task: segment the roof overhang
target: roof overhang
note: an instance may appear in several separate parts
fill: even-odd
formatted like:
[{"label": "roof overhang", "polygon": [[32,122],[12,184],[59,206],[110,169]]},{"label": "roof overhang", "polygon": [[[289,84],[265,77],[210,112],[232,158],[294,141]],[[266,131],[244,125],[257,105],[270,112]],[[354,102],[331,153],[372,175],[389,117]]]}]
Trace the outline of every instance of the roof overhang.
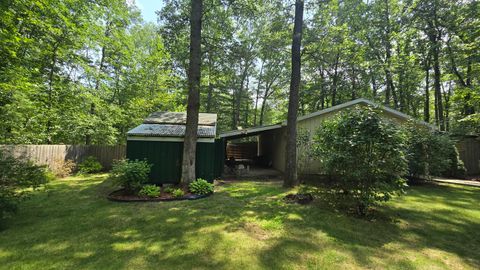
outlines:
[{"label": "roof overhang", "polygon": [[219,135],[220,138],[233,139],[242,138],[244,137],[255,136],[263,132],[282,128],[282,124],[275,124],[277,125],[261,126],[255,127],[238,130],[230,131],[224,133]]},{"label": "roof overhang", "polygon": [[[184,142],[184,138],[182,137],[164,137],[144,136],[127,136],[127,141],[141,141],[162,142]],[[215,138],[203,138],[199,137],[201,138],[197,138],[197,142],[202,143],[213,143],[215,142]]]},{"label": "roof overhang", "polygon": [[[302,116],[297,118],[297,122],[303,121],[312,118],[319,116],[324,115],[342,110],[351,107],[355,105],[365,105],[374,107],[383,110],[385,113],[397,118],[407,121],[412,121],[418,124],[434,130],[436,130],[436,127],[425,122],[414,118],[410,116],[399,111],[393,109],[373,102],[369,100],[363,98],[359,98],[354,100],[337,105],[331,107],[326,109]],[[286,125],[287,121],[286,120],[281,123],[273,125],[265,126],[261,126],[238,130],[230,131],[224,133],[219,135],[220,138],[232,139],[236,139],[250,136],[254,136],[259,134],[263,132],[272,130],[279,129]]]}]

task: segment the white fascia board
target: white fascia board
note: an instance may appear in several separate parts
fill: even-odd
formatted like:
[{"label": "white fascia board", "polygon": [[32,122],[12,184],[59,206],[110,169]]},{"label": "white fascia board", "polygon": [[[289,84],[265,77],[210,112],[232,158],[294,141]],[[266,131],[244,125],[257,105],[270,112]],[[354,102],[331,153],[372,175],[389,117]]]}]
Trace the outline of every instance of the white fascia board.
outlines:
[{"label": "white fascia board", "polygon": [[266,131],[280,128],[283,126],[279,124],[279,125],[262,126],[258,127],[249,128],[245,129],[232,131],[221,134],[218,136],[221,138],[236,136],[241,135],[247,135],[251,133]]},{"label": "white fascia board", "polygon": [[[184,142],[184,138],[180,137],[164,137],[146,136],[127,136],[127,141],[148,141],[167,142]],[[197,138],[197,142],[208,143],[214,143],[215,139],[213,138]]]}]

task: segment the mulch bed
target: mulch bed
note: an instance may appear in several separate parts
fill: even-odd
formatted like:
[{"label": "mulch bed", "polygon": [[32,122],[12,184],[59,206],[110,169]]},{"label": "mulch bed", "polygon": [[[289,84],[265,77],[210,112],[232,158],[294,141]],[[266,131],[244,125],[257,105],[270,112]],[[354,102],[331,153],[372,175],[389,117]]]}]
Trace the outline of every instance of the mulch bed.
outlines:
[{"label": "mulch bed", "polygon": [[160,196],[152,198],[151,197],[143,196],[136,195],[126,194],[124,189],[120,189],[112,192],[106,197],[111,201],[124,202],[140,202],[163,201],[169,201],[190,200],[194,200],[204,198],[209,196],[212,194],[203,195],[199,195],[190,193],[186,193],[183,197],[177,198],[174,197],[169,193],[162,192]]},{"label": "mulch bed", "polygon": [[296,203],[301,204],[303,205],[308,204],[314,200],[312,199],[314,199],[312,195],[307,193],[308,194],[289,194],[284,197],[285,202],[290,203]]}]

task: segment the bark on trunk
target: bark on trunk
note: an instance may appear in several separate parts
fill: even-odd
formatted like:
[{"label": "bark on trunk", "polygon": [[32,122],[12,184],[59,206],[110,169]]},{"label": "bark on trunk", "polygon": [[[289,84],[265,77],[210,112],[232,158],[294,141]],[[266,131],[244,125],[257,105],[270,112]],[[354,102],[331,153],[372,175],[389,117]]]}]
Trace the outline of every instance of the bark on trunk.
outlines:
[{"label": "bark on trunk", "polygon": [[303,0],[297,0],[295,4],[295,19],[292,43],[292,69],[290,87],[288,112],[287,121],[287,138],[286,149],[285,164],[284,187],[292,187],[298,184],[297,173],[297,151],[296,146],[297,142],[296,139],[297,135],[296,124],[298,109],[299,93],[299,89],[301,77],[301,44],[302,34],[303,14],[304,4]]},{"label": "bark on trunk", "polygon": [[425,92],[424,111],[424,121],[428,123],[430,120],[430,104],[429,81],[429,77],[430,67],[428,64],[425,70]]},{"label": "bark on trunk", "polygon": [[444,115],[442,98],[441,87],[441,75],[439,59],[439,45],[438,38],[435,34],[435,37],[431,38],[432,43],[433,47],[433,54],[434,76],[434,85],[435,95],[436,119],[438,119],[437,125],[439,125],[441,131],[445,130]]},{"label": "bark on trunk", "polygon": [[190,62],[188,76],[188,80],[189,92],[187,110],[186,128],[185,132],[183,152],[182,171],[181,183],[184,185],[194,181],[196,177],[195,173],[196,163],[196,150],[198,123],[200,90],[201,62],[201,21],[203,4],[201,0],[192,0],[191,5],[191,13],[190,24],[191,28],[190,35]]}]

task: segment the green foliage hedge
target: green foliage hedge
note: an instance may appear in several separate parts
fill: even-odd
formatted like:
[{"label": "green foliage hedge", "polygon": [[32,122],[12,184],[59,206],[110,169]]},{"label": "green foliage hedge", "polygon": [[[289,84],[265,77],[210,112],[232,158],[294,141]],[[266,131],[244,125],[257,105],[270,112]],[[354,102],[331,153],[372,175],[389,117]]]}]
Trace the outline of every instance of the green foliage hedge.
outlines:
[{"label": "green foliage hedge", "polygon": [[141,189],[144,184],[148,182],[151,165],[147,161],[133,160],[135,161],[125,160],[117,161],[113,166],[111,173],[111,177],[119,184],[124,188],[126,192],[132,194],[136,194]]}]

